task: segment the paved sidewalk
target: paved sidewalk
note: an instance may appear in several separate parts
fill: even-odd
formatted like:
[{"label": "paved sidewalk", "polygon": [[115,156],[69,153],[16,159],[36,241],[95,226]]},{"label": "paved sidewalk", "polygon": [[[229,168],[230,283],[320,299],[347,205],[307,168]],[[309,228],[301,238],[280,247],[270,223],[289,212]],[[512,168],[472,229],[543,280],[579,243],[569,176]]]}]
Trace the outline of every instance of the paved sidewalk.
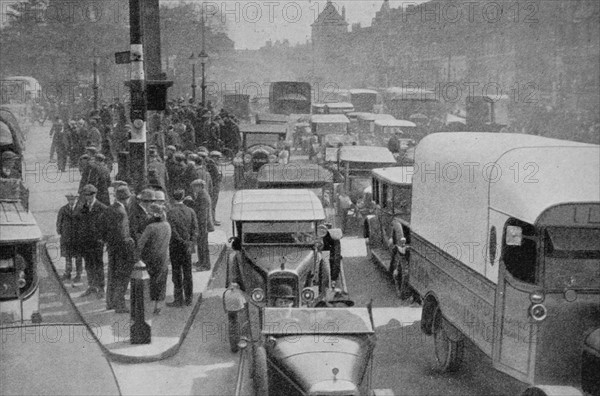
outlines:
[{"label": "paved sidewalk", "polygon": [[[150,362],[164,359],[175,355],[188,332],[202,301],[202,292],[206,290],[213,277],[213,273],[226,258],[227,249],[226,244],[227,237],[223,230],[218,229],[208,235],[211,255],[211,270],[202,272],[193,271],[194,297],[192,305],[179,308],[168,307],[163,304],[160,314],[153,314],[153,303],[149,299],[148,287],[145,288],[145,320],[151,327],[152,340],[150,344],[142,345],[131,345],[130,340],[130,314],[118,314],[113,310],[106,310],[106,299],[98,299],[95,294],[85,297],[80,297],[87,287],[87,281],[84,269],[81,283],[63,282],[62,285],[83,322],[87,325],[95,336],[108,358],[115,361],[126,363]],[[65,267],[64,258],[60,258],[58,237],[51,237],[46,244],[46,250],[58,277],[62,276]],[[171,268],[169,274],[167,283],[166,302],[173,301],[173,284],[171,280]],[[194,253],[192,262],[197,262],[197,257]],[[126,298],[129,307],[129,291]],[[105,251],[104,263],[108,262]]]}]

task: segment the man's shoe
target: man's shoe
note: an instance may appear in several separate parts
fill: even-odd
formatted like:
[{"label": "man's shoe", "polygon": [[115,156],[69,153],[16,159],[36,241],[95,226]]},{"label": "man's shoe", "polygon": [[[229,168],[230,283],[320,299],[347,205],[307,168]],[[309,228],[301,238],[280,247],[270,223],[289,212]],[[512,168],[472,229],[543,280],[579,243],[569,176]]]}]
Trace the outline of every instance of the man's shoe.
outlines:
[{"label": "man's shoe", "polygon": [[180,301],[174,301],[172,302],[168,302],[167,301],[166,306],[171,307],[182,307],[183,305],[184,304]]},{"label": "man's shoe", "polygon": [[196,267],[197,271],[203,272],[204,271],[210,271],[210,266],[198,266]]},{"label": "man's shoe", "polygon": [[96,289],[92,287],[88,287],[88,288],[85,292],[80,295],[80,297],[86,297],[92,294],[96,291]]},{"label": "man's shoe", "polygon": [[117,314],[121,314],[130,313],[130,310],[127,308],[124,307],[122,308],[115,309],[115,313]]},{"label": "man's shoe", "polygon": [[159,315],[161,311],[161,308],[155,308],[153,312],[155,315]]},{"label": "man's shoe", "polygon": [[71,279],[71,275],[66,273],[61,277],[61,280],[69,280]]},{"label": "man's shoe", "polygon": [[104,290],[100,289],[96,291],[97,297],[99,299],[103,299],[105,296]]},{"label": "man's shoe", "polygon": [[221,224],[221,222],[216,220],[214,222],[215,227],[216,226],[220,226]]},{"label": "man's shoe", "polygon": [[77,274],[79,275],[76,275],[73,279],[73,283],[80,283],[81,281],[81,275]]},{"label": "man's shoe", "polygon": [[186,300],[185,303],[186,306],[191,306],[192,304],[192,300]]}]

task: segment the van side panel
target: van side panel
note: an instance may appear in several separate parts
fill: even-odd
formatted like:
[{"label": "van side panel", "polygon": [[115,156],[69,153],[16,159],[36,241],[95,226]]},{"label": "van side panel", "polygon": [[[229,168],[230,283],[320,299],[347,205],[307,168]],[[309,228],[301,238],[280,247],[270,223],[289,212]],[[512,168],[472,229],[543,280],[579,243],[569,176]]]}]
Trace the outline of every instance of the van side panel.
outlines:
[{"label": "van side panel", "polygon": [[411,232],[411,254],[409,270],[410,285],[417,290],[422,297],[431,292],[437,296],[438,302],[444,317],[470,339],[490,357],[492,350],[495,291],[495,285],[482,275],[474,271],[446,252],[430,243],[417,234]]}]

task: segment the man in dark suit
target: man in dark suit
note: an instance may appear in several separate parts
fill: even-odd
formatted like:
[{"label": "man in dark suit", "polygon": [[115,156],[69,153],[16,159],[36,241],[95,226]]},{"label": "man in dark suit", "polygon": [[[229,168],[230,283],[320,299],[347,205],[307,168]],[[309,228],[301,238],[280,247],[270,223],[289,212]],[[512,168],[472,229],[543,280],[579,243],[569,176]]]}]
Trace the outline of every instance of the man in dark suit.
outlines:
[{"label": "man in dark suit", "polygon": [[97,176],[96,180],[89,181],[98,189],[97,198],[98,200],[107,206],[110,205],[110,201],[109,188],[111,184],[111,180],[110,171],[106,163],[106,157],[102,154],[95,154],[95,161],[97,169]]},{"label": "man in dark suit", "polygon": [[80,242],[79,247],[85,261],[85,267],[87,275],[88,284],[88,288],[80,297],[84,297],[96,292],[98,298],[104,298],[104,286],[105,286],[103,257],[103,243],[99,231],[101,218],[107,207],[96,199],[97,189],[92,184],[88,184],[83,187],[81,193],[83,200],[83,206],[79,209],[78,218]]},{"label": "man in dark suit", "polygon": [[167,211],[167,219],[171,226],[171,238],[169,248],[172,267],[172,281],[174,285],[174,301],[166,304],[167,306],[178,307],[192,304],[193,292],[192,266],[191,257],[198,235],[198,223],[196,213],[190,208],[183,204],[185,191],[180,189],[173,192],[174,205]]},{"label": "man in dark suit", "polygon": [[61,256],[65,257],[65,272],[62,278],[64,280],[70,280],[73,267],[73,259],[75,260],[76,266],[76,275],[72,282],[77,283],[81,281],[82,265],[82,258],[78,250],[78,224],[76,207],[78,195],[70,193],[66,194],[67,204],[60,208],[57,218],[56,229],[58,235],[60,235],[60,244]]},{"label": "man in dark suit", "polygon": [[211,268],[209,247],[208,242],[208,233],[214,231],[214,226],[212,216],[211,200],[206,188],[206,182],[200,178],[191,183],[192,191],[192,196],[186,198],[184,203],[195,211],[198,221],[198,232],[197,247],[198,261],[195,265],[199,271],[207,271]]},{"label": "man in dark suit", "polygon": [[128,313],[129,311],[125,304],[125,295],[133,266],[134,262],[134,253],[135,245],[130,233],[129,222],[127,211],[127,205],[131,194],[127,186],[121,186],[116,189],[115,195],[116,201],[106,209],[102,219],[102,227],[100,231],[103,239],[107,243],[108,257],[108,268],[107,291],[106,301],[108,310],[115,309],[115,313]]},{"label": "man in dark suit", "polygon": [[150,205],[153,203],[155,197],[154,195],[154,191],[150,189],[144,189],[135,199],[135,201],[130,204],[130,208],[128,212],[129,216],[130,230],[131,235],[136,244],[148,223],[150,218],[148,210]]}]

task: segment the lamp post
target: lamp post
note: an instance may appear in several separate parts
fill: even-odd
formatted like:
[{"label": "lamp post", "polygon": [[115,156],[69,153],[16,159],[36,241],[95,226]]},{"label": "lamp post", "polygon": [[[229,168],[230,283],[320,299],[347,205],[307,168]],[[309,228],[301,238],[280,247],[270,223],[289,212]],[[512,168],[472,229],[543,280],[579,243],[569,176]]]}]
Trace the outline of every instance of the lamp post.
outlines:
[{"label": "lamp post", "polygon": [[205,92],[206,90],[205,75],[205,67],[208,57],[208,56],[204,49],[202,49],[199,55],[200,60],[202,68],[202,81],[201,85],[202,99],[202,106],[205,106],[206,102]]},{"label": "lamp post", "polygon": [[94,50],[93,57],[93,83],[92,87],[93,91],[93,104],[94,110],[98,110],[98,74],[97,69],[99,56],[97,54],[96,50]]},{"label": "lamp post", "polygon": [[[192,90],[192,99],[195,104],[196,98],[196,86],[197,88],[196,81],[196,72],[195,68],[197,59],[193,53],[192,53],[190,57],[189,56],[189,61],[192,67],[192,82],[191,86]],[[203,70],[204,70],[204,63],[203,65]],[[204,100],[204,95],[203,97],[203,102]],[[203,75],[204,75],[204,71],[203,71]],[[203,79],[203,83],[204,85],[204,81]]]}]

